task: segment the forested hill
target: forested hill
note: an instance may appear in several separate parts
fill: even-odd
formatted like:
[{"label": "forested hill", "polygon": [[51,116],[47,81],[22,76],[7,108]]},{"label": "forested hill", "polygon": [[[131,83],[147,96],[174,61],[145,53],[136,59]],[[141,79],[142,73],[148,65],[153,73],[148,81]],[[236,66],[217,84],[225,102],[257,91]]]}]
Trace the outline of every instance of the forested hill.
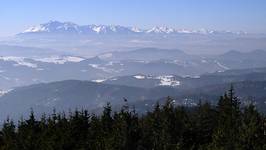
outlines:
[{"label": "forested hill", "polygon": [[106,105],[104,110],[101,115],[90,114],[85,110],[75,111],[68,114],[55,112],[50,115],[43,115],[41,119],[36,119],[33,110],[28,119],[19,121],[17,125],[9,118],[4,124],[0,132],[0,150],[86,150],[164,150],[230,150],[266,150],[266,116],[258,112],[253,104],[241,108],[240,99],[235,96],[232,88],[228,93],[221,96],[216,106],[213,106],[207,103],[201,103],[194,107],[187,108],[179,106],[175,106],[172,99],[168,98],[162,106],[158,103],[154,106],[153,110],[143,115],[138,115],[135,110],[128,105],[126,99],[124,104],[120,111],[114,112],[110,104]]}]

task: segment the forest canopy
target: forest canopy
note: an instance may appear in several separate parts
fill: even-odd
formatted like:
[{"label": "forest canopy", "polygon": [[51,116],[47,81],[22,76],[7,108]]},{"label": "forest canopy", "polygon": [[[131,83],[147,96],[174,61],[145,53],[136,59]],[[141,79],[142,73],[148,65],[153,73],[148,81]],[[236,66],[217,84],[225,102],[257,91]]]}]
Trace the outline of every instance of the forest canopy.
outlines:
[{"label": "forest canopy", "polygon": [[120,111],[113,111],[110,102],[105,106],[103,112],[99,115],[91,114],[86,110],[77,110],[68,114],[55,112],[49,116],[43,115],[40,119],[36,119],[33,110],[27,120],[21,120],[16,124],[10,119],[6,120],[0,132],[0,150],[86,150],[84,149],[92,150],[176,150],[180,149],[185,150],[207,150],[205,149],[214,150],[266,150],[266,120],[265,115],[258,112],[253,104],[242,107],[240,98],[236,97],[232,88],[225,95],[221,96],[216,106],[213,106],[208,103],[199,103],[197,106],[188,108],[174,105],[173,101],[169,96],[166,100],[165,103],[161,105],[157,102],[152,111],[142,114],[137,114],[135,110],[126,104],[122,107]]}]

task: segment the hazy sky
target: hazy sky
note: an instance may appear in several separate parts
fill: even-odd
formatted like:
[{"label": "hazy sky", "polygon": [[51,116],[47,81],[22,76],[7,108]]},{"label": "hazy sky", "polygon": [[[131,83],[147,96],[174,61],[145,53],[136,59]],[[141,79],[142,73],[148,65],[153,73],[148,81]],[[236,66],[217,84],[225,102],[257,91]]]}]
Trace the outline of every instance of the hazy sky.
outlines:
[{"label": "hazy sky", "polygon": [[5,36],[17,33],[32,25],[48,22],[49,20],[68,21],[74,22],[78,24],[116,24],[128,26],[137,26],[143,28],[148,28],[154,26],[166,25],[170,27],[192,29],[196,29],[203,28],[210,29],[227,30],[266,33],[266,0],[0,0],[0,36]]}]

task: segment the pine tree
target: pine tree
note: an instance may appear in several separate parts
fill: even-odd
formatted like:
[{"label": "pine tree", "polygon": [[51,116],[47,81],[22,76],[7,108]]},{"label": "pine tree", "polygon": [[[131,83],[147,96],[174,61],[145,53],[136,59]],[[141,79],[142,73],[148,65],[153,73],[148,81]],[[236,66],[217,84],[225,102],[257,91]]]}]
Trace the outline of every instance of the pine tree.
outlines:
[{"label": "pine tree", "polygon": [[210,144],[212,141],[212,137],[214,130],[214,129],[217,125],[217,122],[215,118],[217,117],[217,115],[215,111],[214,111],[209,103],[203,103],[205,104],[200,103],[196,112],[196,120],[194,125],[196,129],[195,130],[196,134],[196,138],[194,139],[197,144],[196,146],[195,144],[195,148],[200,149],[198,148],[205,149],[206,149],[209,143]]},{"label": "pine tree", "polygon": [[114,121],[112,115],[112,110],[111,105],[110,103],[106,103],[108,104],[104,107],[103,114],[102,114],[100,119],[102,128],[103,136],[104,149],[112,149],[112,145],[113,141],[112,137],[113,131],[113,123]]},{"label": "pine tree", "polygon": [[254,150],[261,150],[263,149],[263,145],[265,142],[264,134],[262,128],[263,124],[263,120],[259,113],[257,111],[254,105],[252,104],[250,105],[244,109],[242,126],[241,127],[241,131],[240,135],[241,141],[241,145],[243,149]]},{"label": "pine tree", "polygon": [[17,139],[15,130],[15,126],[13,122],[13,121],[8,118],[4,123],[3,126],[1,133],[2,142],[0,146],[0,149],[3,150],[16,150],[18,149],[17,144],[16,138]]},{"label": "pine tree", "polygon": [[218,103],[217,109],[218,113],[218,124],[215,132],[213,136],[213,141],[212,148],[219,149],[239,149],[240,146],[239,135],[241,123],[241,118],[240,103],[238,98],[234,95],[234,90],[232,86],[231,88],[228,95],[226,94],[222,97],[220,99]]},{"label": "pine tree", "polygon": [[169,97],[167,97],[166,102],[163,106],[162,109],[162,121],[163,119],[162,126],[162,141],[164,145],[164,149],[171,149],[175,148],[180,144],[183,130],[184,126],[184,117],[186,116],[182,116],[186,113],[182,114],[182,109],[177,108],[176,110],[174,107],[173,99]]},{"label": "pine tree", "polygon": [[99,118],[99,117],[94,114],[92,115],[91,116],[89,124],[89,128],[87,140],[88,149],[99,150],[104,150],[105,148],[104,137],[104,133],[101,122]]},{"label": "pine tree", "polygon": [[35,117],[33,110],[31,110],[30,115],[28,120],[26,120],[19,125],[18,128],[18,136],[20,140],[19,141],[19,145],[20,149],[24,150],[32,150],[39,149],[40,143],[40,136],[41,130],[39,125],[39,121],[36,120]]}]

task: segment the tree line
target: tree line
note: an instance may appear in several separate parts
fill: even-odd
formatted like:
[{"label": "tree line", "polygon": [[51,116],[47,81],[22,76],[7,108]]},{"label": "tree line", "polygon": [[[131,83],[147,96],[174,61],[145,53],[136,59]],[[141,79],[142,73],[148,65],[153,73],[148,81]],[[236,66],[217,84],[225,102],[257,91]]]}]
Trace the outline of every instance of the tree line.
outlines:
[{"label": "tree line", "polygon": [[33,110],[28,119],[20,120],[17,124],[8,118],[0,131],[0,150],[266,150],[266,119],[265,115],[258,112],[253,104],[243,107],[240,102],[240,99],[235,96],[233,88],[221,96],[216,106],[213,106],[208,103],[199,103],[197,106],[189,108],[174,105],[172,98],[167,98],[166,103],[162,105],[155,103],[153,110],[141,115],[136,113],[134,109],[125,104],[120,111],[113,112],[109,103],[105,106],[103,112],[99,115],[91,114],[86,110],[77,110],[66,115],[63,113],[54,113],[49,116],[43,115],[40,119],[36,119]]}]

